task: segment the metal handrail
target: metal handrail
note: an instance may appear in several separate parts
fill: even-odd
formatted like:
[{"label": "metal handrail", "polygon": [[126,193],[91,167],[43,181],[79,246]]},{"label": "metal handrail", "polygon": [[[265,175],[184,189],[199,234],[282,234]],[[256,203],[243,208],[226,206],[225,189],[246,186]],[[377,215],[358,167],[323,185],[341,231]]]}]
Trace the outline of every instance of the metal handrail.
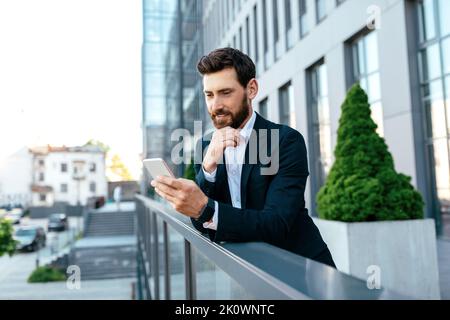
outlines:
[{"label": "metal handrail", "polygon": [[[165,299],[171,299],[168,248],[169,242],[167,228],[169,226],[184,238],[186,299],[196,300],[195,278],[196,272],[192,254],[192,247],[217,266],[238,283],[249,293],[258,299],[405,299],[406,297],[385,289],[373,290],[368,290],[366,282],[342,273],[330,267],[265,243],[232,243],[218,244],[211,241],[192,226],[190,219],[155,201],[140,195],[136,195],[136,205],[138,224],[138,290],[140,299],[160,299],[159,243],[157,219],[163,220],[164,264]],[[151,236],[144,232],[145,225],[151,225]],[[153,278],[153,291],[150,287],[150,274],[159,275]]]}]

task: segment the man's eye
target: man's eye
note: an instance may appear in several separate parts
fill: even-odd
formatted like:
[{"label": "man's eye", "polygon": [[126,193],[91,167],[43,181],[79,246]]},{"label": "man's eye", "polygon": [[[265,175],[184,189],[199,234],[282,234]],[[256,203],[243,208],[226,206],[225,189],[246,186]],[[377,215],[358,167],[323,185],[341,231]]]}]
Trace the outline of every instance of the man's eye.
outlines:
[{"label": "man's eye", "polygon": [[223,93],[225,94],[223,95],[228,95],[232,92],[229,91],[227,91]]}]

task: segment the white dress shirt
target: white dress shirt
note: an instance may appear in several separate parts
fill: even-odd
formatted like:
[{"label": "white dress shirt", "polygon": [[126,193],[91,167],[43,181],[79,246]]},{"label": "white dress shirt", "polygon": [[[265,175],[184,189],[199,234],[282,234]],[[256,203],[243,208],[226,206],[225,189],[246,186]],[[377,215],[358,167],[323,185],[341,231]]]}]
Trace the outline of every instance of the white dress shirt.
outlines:
[{"label": "white dress shirt", "polygon": [[[256,113],[253,111],[251,117],[240,131],[241,140],[239,145],[236,147],[226,147],[224,153],[230,194],[233,208],[241,208],[241,183],[242,165],[244,162],[245,153],[247,144],[252,132],[256,117]],[[208,228],[213,230],[217,230],[218,220],[218,202],[215,200],[215,211],[212,220],[203,224],[203,228]],[[211,173],[206,172],[202,167],[203,173],[207,181],[214,183],[216,176],[217,168]]]}]

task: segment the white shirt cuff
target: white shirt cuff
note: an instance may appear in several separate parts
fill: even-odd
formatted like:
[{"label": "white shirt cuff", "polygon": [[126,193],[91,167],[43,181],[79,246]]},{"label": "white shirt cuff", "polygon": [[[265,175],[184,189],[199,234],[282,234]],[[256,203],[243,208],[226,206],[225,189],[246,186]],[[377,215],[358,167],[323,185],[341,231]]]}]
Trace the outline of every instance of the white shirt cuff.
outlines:
[{"label": "white shirt cuff", "polygon": [[206,228],[213,230],[217,230],[218,220],[218,203],[219,202],[215,201],[215,211],[213,216],[211,220],[207,222],[203,223],[203,227]]},{"label": "white shirt cuff", "polygon": [[214,183],[215,181],[216,176],[217,168],[211,173],[206,172],[203,167],[202,165],[202,170],[206,180],[209,182]]}]

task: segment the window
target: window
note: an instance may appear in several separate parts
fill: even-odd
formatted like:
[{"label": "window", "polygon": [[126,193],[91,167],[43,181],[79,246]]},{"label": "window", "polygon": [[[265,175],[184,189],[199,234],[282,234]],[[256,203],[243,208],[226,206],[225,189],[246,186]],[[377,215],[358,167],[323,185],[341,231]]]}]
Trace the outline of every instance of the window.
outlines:
[{"label": "window", "polygon": [[45,202],[46,200],[46,194],[41,194],[43,193],[39,194],[39,199],[41,202]]},{"label": "window", "polygon": [[268,98],[266,98],[259,102],[259,114],[263,117],[267,119],[268,112],[267,107],[268,109]]},{"label": "window", "polygon": [[326,4],[327,0],[315,0],[316,6],[316,22],[319,23],[323,20],[325,19],[327,13],[326,10]]},{"label": "window", "polygon": [[227,29],[228,29],[230,22],[231,17],[230,10],[230,1],[224,1],[226,5],[226,19],[227,25],[226,23]]},{"label": "window", "polygon": [[43,159],[39,159],[38,162],[39,166],[44,166],[45,164],[44,160]]},{"label": "window", "polygon": [[43,182],[45,177],[43,172],[40,172],[38,178],[39,181],[42,182]]},{"label": "window", "polygon": [[89,171],[92,172],[96,172],[96,163],[92,162],[93,163],[90,163]]},{"label": "window", "polygon": [[371,32],[359,37],[351,43],[352,67],[353,71],[352,80],[352,84],[358,81],[363,89],[364,89],[368,96],[371,107],[371,115],[374,121],[378,125],[377,131],[380,136],[384,136],[383,119],[383,115],[381,99],[380,76],[379,70],[378,51],[377,32]]},{"label": "window", "polygon": [[264,68],[268,69],[269,65],[268,52],[269,51],[268,42],[268,32],[267,27],[268,23],[267,14],[267,0],[263,0],[263,39],[264,59]]},{"label": "window", "polygon": [[63,193],[67,193],[68,191],[68,185],[65,183],[64,183],[60,185],[60,192]]},{"label": "window", "polygon": [[314,178],[313,195],[315,195],[323,184],[331,168],[332,162],[331,133],[330,110],[328,99],[328,80],[326,66],[322,60],[308,70],[308,112],[310,119],[312,134],[310,140],[311,144],[310,148],[311,156],[311,166],[314,171]]},{"label": "window", "polygon": [[243,44],[243,39],[242,26],[240,26],[239,29],[239,50],[244,51]]},{"label": "window", "polygon": [[61,172],[64,173],[68,171],[67,164],[68,163],[61,163]]},{"label": "window", "polygon": [[308,32],[307,15],[306,17],[307,11],[307,5],[306,0],[298,0],[299,12],[299,20],[300,34],[300,38],[303,38]]},{"label": "window", "polygon": [[253,14],[254,30],[254,54],[256,65],[259,60],[258,43],[258,21],[257,10],[257,6],[255,5],[253,9]]},{"label": "window", "polygon": [[[446,225],[450,225],[450,104],[450,23],[447,16],[450,11],[450,0],[424,0],[418,1],[419,25],[419,51],[420,81],[422,101],[426,123],[425,141],[430,160],[430,175],[432,179],[432,188],[436,197],[434,205],[440,209],[440,216],[437,221],[441,221]],[[447,226],[441,229],[444,230],[444,236],[450,237],[450,230]]]},{"label": "window", "polygon": [[275,61],[279,58],[281,54],[279,36],[279,30],[278,5],[278,1],[280,0],[272,0],[273,18],[274,38],[274,51]]},{"label": "window", "polygon": [[285,15],[286,43],[286,50],[288,50],[292,47],[294,42],[293,37],[292,23],[291,12],[291,1],[293,0],[285,0],[285,5],[284,7],[285,11]]},{"label": "window", "polygon": [[95,182],[91,182],[89,186],[90,192],[95,193],[96,191],[96,184]]},{"label": "window", "polygon": [[235,0],[228,0],[231,1],[231,8],[232,20],[234,20],[235,4]]},{"label": "window", "polygon": [[295,113],[294,104],[293,89],[290,81],[283,86],[279,90],[279,111],[280,123],[287,125],[294,128],[296,127],[295,120]]},{"label": "window", "polygon": [[250,27],[249,18],[247,15],[246,22],[246,51],[247,55],[251,56],[250,43]]},{"label": "window", "polygon": [[346,0],[336,0],[336,6],[338,6],[344,2]]}]

